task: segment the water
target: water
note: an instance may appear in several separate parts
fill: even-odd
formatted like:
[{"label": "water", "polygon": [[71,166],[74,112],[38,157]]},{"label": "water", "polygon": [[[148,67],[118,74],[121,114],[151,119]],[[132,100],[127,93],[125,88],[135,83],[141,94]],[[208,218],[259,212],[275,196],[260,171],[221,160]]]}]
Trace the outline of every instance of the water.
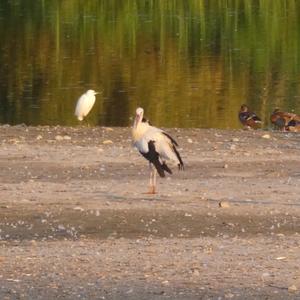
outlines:
[{"label": "water", "polygon": [[131,118],[137,106],[143,106],[147,116],[156,126],[173,127],[192,127],[241,128],[236,114],[241,104],[246,102],[265,122],[265,128],[269,125],[269,113],[276,107],[300,113],[299,89],[300,85],[300,2],[296,0],[285,1],[275,0],[182,1],[172,0],[84,0],[63,1],[57,0],[1,0],[0,5],[0,123],[38,125],[75,125],[79,123],[74,116],[74,108],[78,97],[89,88],[102,92],[88,118],[89,125],[126,126],[131,124]]}]

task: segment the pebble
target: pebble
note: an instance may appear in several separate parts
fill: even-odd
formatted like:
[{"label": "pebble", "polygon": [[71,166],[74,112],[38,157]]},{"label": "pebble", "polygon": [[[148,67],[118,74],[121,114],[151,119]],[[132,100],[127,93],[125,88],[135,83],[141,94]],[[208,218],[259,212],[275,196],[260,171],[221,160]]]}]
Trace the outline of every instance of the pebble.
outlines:
[{"label": "pebble", "polygon": [[61,141],[65,138],[62,137],[64,136],[59,135],[55,136],[55,140],[60,141]]},{"label": "pebble", "polygon": [[226,299],[230,299],[234,297],[235,295],[231,293],[227,293],[226,295],[225,293],[225,297]]},{"label": "pebble", "polygon": [[299,289],[294,285],[292,285],[288,287],[288,291],[291,292],[295,292]]},{"label": "pebble", "polygon": [[104,139],[103,144],[113,144],[113,141],[111,140],[105,140]]},{"label": "pebble", "polygon": [[287,258],[283,256],[280,257],[276,257],[277,260],[285,260]]},{"label": "pebble", "polygon": [[262,137],[262,138],[269,139],[271,138],[270,134],[264,134]]},{"label": "pebble", "polygon": [[77,206],[72,209],[74,210],[81,211],[85,211],[84,210],[82,207],[78,206]]},{"label": "pebble", "polygon": [[222,208],[229,208],[230,206],[228,201],[220,201],[219,203],[219,207]]},{"label": "pebble", "polygon": [[61,224],[59,224],[58,227],[59,230],[65,230],[65,226]]}]

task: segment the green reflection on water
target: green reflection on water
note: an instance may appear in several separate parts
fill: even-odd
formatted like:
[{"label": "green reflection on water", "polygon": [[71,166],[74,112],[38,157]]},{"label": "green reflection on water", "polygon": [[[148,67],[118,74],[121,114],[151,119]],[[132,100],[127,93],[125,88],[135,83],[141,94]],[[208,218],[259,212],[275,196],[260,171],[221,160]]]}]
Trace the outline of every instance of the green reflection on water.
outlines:
[{"label": "green reflection on water", "polygon": [[44,124],[78,125],[73,113],[77,98],[87,89],[103,90],[88,118],[88,122],[93,125],[124,126],[131,124],[130,118],[138,105],[144,107],[146,114],[155,125],[169,127],[201,127],[240,128],[237,117],[237,111],[242,103],[248,103],[265,122],[265,126],[269,126],[269,115],[275,106],[300,113],[299,84],[300,1],[266,0],[247,1],[237,0],[220,1],[216,0],[198,1],[160,0],[81,0],[66,1],[60,0],[1,0],[0,5],[0,34],[2,39],[0,47],[0,122],[13,124],[24,123],[33,125]]}]

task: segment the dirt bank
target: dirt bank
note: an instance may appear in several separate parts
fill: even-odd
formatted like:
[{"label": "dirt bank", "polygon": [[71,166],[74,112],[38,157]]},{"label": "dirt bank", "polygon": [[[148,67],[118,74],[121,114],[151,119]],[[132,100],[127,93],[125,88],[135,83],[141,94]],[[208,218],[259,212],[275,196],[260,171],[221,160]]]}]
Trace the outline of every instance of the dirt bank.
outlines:
[{"label": "dirt bank", "polygon": [[171,177],[159,179],[158,194],[154,196],[146,195],[148,180],[148,164],[131,146],[130,130],[126,128],[84,128],[1,126],[1,132],[0,165],[0,299],[300,299],[300,134],[259,131],[242,131],[203,129],[173,129],[167,130],[179,141],[186,171],[180,172],[173,168],[174,173]]}]

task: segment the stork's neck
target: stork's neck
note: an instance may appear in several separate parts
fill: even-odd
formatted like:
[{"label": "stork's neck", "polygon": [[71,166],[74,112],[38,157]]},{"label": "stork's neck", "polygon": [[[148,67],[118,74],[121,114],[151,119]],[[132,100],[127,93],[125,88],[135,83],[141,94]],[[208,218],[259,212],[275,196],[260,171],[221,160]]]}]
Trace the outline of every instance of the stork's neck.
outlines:
[{"label": "stork's neck", "polygon": [[138,124],[134,124],[133,128],[132,129],[132,136],[134,141],[136,141],[143,137],[143,136],[147,130],[151,126],[147,123],[143,122],[138,122]]}]

